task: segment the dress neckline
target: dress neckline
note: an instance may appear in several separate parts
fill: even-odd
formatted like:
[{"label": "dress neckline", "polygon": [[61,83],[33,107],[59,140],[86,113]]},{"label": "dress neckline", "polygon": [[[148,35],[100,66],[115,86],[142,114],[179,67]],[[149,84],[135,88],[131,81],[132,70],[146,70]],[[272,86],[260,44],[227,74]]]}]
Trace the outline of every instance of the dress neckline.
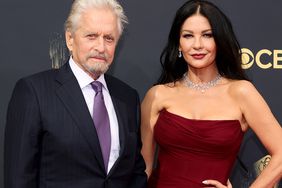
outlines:
[{"label": "dress neckline", "polygon": [[166,109],[165,108],[161,110],[160,113],[164,113],[163,112],[168,114],[172,116],[173,116],[189,121],[207,122],[238,122],[240,125],[240,121],[236,119],[224,119],[220,120],[204,119],[198,119],[188,118],[174,113],[170,112]]}]

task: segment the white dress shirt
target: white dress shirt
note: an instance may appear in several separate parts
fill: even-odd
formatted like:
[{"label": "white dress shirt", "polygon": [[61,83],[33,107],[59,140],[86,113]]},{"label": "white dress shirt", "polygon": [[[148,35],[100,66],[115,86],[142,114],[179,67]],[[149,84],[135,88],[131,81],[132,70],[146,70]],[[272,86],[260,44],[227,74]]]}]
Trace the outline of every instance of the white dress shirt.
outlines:
[{"label": "white dress shirt", "polygon": [[[109,159],[107,172],[109,172],[112,167],[119,156],[120,147],[119,136],[119,130],[117,118],[116,114],[111,97],[104,78],[104,74],[103,74],[96,80],[103,84],[102,92],[104,97],[105,104],[108,114],[110,123],[111,141],[111,147]],[[83,94],[90,113],[93,118],[93,109],[94,103],[95,91],[90,84],[94,81],[92,77],[91,77],[75,63],[71,56],[69,62],[72,71],[74,74],[78,82]]]}]

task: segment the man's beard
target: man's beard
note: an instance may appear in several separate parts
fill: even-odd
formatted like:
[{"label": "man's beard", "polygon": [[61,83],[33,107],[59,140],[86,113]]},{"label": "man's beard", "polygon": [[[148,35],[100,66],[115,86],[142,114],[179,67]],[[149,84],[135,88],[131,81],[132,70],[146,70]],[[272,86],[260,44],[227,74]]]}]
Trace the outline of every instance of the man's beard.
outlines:
[{"label": "man's beard", "polygon": [[91,73],[97,77],[101,76],[99,75],[106,73],[109,68],[111,63],[109,62],[108,61],[109,58],[107,54],[103,53],[103,54],[97,52],[93,52],[87,56],[87,59],[91,58],[95,58],[102,59],[105,61],[103,62],[93,62],[90,64],[85,64],[85,68]]},{"label": "man's beard", "polygon": [[90,65],[86,65],[86,69],[93,74],[97,76],[99,76],[105,73],[109,69],[110,65],[110,63],[106,62],[95,62],[95,63]]}]

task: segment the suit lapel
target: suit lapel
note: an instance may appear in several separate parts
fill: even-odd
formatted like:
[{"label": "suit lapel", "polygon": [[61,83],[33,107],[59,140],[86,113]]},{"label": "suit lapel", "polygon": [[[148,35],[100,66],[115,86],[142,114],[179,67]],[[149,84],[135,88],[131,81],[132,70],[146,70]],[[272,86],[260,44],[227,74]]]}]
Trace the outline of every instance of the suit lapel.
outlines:
[{"label": "suit lapel", "polygon": [[105,78],[111,97],[115,110],[117,117],[119,129],[120,148],[120,151],[119,156],[115,163],[111,169],[108,175],[109,176],[110,176],[120,161],[124,151],[125,146],[126,130],[127,121],[126,112],[127,111],[125,102],[121,100],[119,95],[118,95],[116,91],[120,88],[116,88],[107,75],[105,75]]},{"label": "suit lapel", "polygon": [[62,67],[58,72],[57,81],[61,84],[56,91],[58,96],[69,112],[73,118],[77,126],[82,133],[85,137],[97,160],[101,168],[104,169],[104,167],[102,155],[97,134],[90,114],[86,103],[83,96],[82,92],[77,81],[70,68],[68,63]]}]

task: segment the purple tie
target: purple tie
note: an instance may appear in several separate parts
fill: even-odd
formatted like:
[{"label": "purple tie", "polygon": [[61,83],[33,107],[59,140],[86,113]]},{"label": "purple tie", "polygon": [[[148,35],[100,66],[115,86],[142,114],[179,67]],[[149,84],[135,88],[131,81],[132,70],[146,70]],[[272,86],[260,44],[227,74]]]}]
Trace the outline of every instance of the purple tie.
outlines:
[{"label": "purple tie", "polygon": [[95,91],[96,92],[94,100],[93,117],[94,124],[97,132],[103,157],[105,169],[107,171],[108,164],[110,151],[111,145],[111,139],[110,126],[109,119],[106,107],[104,101],[104,99],[102,91],[102,83],[98,81],[95,81],[91,83],[92,87]]}]

